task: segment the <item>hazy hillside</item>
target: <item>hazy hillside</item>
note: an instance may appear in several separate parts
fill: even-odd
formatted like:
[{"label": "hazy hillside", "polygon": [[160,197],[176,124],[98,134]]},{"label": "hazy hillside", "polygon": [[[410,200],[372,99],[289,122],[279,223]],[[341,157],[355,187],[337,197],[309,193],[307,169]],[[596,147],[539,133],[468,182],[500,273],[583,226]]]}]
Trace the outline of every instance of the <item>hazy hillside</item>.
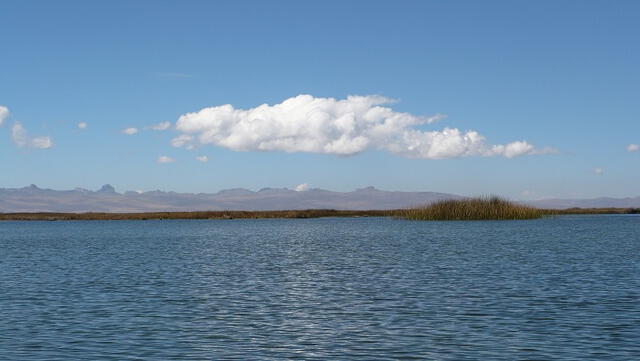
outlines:
[{"label": "hazy hillside", "polygon": [[256,192],[245,189],[234,189],[224,190],[214,194],[201,193],[195,194],[158,191],[118,193],[112,186],[106,185],[97,191],[79,189],[62,191],[38,188],[35,184],[31,186],[17,189],[0,189],[0,212],[133,212],[211,210],[274,210],[297,209],[346,209],[355,210],[378,209],[394,209],[426,204],[442,199],[463,198],[457,195],[431,192],[399,192],[383,191],[370,187],[348,192],[336,192],[320,189],[312,189],[300,192],[284,188],[265,188]]},{"label": "hazy hillside", "polygon": [[[266,188],[256,191],[239,188],[223,190],[217,193],[182,193],[158,191],[118,193],[112,186],[107,184],[95,191],[78,188],[73,190],[61,190],[41,189],[34,185],[18,189],[0,188],[0,212],[142,212],[165,211],[230,210],[273,210],[330,209],[347,210],[396,209],[429,204],[435,201],[445,199],[459,199],[465,197],[448,193],[383,191],[370,186],[350,192],[337,192],[320,189],[297,191],[285,188]],[[603,198],[589,199],[552,199],[523,202],[536,207],[560,209],[576,207],[585,208],[616,207],[621,208],[640,207],[640,197],[630,198]]]}]

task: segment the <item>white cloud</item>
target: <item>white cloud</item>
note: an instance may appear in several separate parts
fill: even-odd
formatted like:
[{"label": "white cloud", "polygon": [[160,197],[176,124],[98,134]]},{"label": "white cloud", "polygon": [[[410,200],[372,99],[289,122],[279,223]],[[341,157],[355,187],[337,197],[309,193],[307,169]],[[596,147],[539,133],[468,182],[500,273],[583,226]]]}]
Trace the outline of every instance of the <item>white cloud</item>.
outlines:
[{"label": "white cloud", "polygon": [[8,108],[0,105],[0,126],[3,124],[4,120],[8,118],[10,113]]},{"label": "white cloud", "polygon": [[306,191],[309,190],[309,184],[305,183],[301,184],[300,184],[295,187],[295,191],[300,192]]},{"label": "white cloud", "polygon": [[25,147],[43,149],[47,149],[53,147],[53,143],[50,137],[46,136],[34,137],[29,137],[27,130],[23,127],[21,123],[17,122],[13,126],[11,130],[11,136],[14,143],[20,147]]},{"label": "white cloud", "polygon": [[133,135],[137,133],[138,133],[138,129],[134,127],[130,127],[122,130],[122,133],[128,135]]},{"label": "white cloud", "polygon": [[196,159],[201,162],[208,162],[208,157],[205,155],[201,155],[203,156],[196,156]]},{"label": "white cloud", "polygon": [[193,141],[194,137],[190,135],[184,134],[181,135],[172,139],[171,142],[172,146],[177,147],[181,147],[189,144]]},{"label": "white cloud", "polygon": [[340,155],[354,155],[369,149],[378,149],[409,158],[438,159],[471,156],[491,156],[500,155],[510,158],[527,154],[550,153],[550,149],[540,150],[525,141],[518,141],[502,145],[490,145],[485,142],[485,138],[476,131],[463,131],[453,128],[445,128],[441,130],[425,131],[416,127],[432,123],[445,117],[441,115],[426,117],[394,111],[390,107],[381,106],[394,101],[381,96],[351,96],[341,100],[330,98],[316,98],[310,95],[299,95],[272,106],[265,104],[249,109],[236,109],[230,104],[202,109],[198,112],[184,114],[177,120],[176,127],[182,134],[172,140],[172,145],[177,147],[210,144],[238,151],[266,151],[307,152]]},{"label": "white cloud", "polygon": [[77,127],[80,129],[86,129],[88,125],[87,124],[86,122],[81,122],[77,124]]},{"label": "white cloud", "polygon": [[163,122],[161,122],[148,127],[148,129],[159,131],[163,131],[169,129],[171,126],[171,122],[167,121]]},{"label": "white cloud", "polygon": [[629,144],[626,148],[627,151],[630,152],[635,152],[640,151],[640,145],[636,144]]},{"label": "white cloud", "polygon": [[167,156],[159,156],[157,159],[157,163],[168,163],[175,162],[175,159],[172,158]]},{"label": "white cloud", "polygon": [[195,147],[194,142],[193,144],[194,137],[190,135],[186,134],[182,134],[172,139],[171,142],[172,146],[177,147],[184,147],[189,150],[193,150]]},{"label": "white cloud", "polygon": [[594,168],[593,170],[594,174],[598,175],[602,175],[604,174],[604,170],[601,168]]}]

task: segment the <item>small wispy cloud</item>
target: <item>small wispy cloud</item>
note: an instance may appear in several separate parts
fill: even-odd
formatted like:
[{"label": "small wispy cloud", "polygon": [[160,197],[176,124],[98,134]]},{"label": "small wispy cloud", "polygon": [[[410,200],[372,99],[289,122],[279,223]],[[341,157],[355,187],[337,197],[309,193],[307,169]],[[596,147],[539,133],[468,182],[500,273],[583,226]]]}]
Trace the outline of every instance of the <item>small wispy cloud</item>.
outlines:
[{"label": "small wispy cloud", "polygon": [[309,190],[310,186],[308,183],[302,183],[304,184],[300,184],[295,187],[295,191],[300,192],[306,191]]},{"label": "small wispy cloud", "polygon": [[162,155],[164,156],[159,156],[156,161],[158,162],[156,163],[162,163],[160,164],[166,163],[170,163],[175,162],[175,159],[172,158],[168,156],[166,156]]},{"label": "small wispy cloud", "polygon": [[77,124],[77,127],[82,130],[86,129],[88,126],[89,125],[85,122],[81,122]]},{"label": "small wispy cloud", "polygon": [[137,133],[138,133],[138,129],[134,127],[128,127],[130,128],[126,128],[121,131],[124,134],[129,135],[133,135]]},{"label": "small wispy cloud", "polygon": [[27,131],[20,122],[16,122],[11,129],[11,136],[13,141],[16,145],[20,147],[24,147],[42,149],[47,149],[53,147],[53,143],[52,139],[48,136],[30,137]]},{"label": "small wispy cloud", "polygon": [[560,152],[557,148],[553,147],[550,147],[546,146],[548,147],[538,148],[540,149],[535,149],[528,154],[531,155],[543,155],[556,154],[560,154]]},{"label": "small wispy cloud", "polygon": [[598,175],[602,175],[604,174],[604,170],[601,168],[594,168],[593,170],[594,174]]},{"label": "small wispy cloud", "polygon": [[8,118],[10,114],[9,109],[5,106],[0,105],[0,126],[2,125],[5,120],[6,119]]},{"label": "small wispy cloud", "polygon": [[626,150],[629,152],[635,152],[640,151],[640,145],[636,144],[629,144],[628,146],[627,144]]},{"label": "small wispy cloud", "polygon": [[171,122],[167,121],[163,122],[161,122],[147,127],[147,129],[158,131],[163,131],[169,129],[171,126]]},{"label": "small wispy cloud", "polygon": [[184,134],[183,134],[176,137],[171,140],[171,145],[174,147],[183,147],[183,145],[186,149],[191,150],[195,148],[194,144],[192,143],[194,139],[194,137],[190,135]]},{"label": "small wispy cloud", "polygon": [[203,156],[196,156],[196,160],[197,160],[201,162],[208,162],[209,159],[208,158],[206,155],[201,155]]}]

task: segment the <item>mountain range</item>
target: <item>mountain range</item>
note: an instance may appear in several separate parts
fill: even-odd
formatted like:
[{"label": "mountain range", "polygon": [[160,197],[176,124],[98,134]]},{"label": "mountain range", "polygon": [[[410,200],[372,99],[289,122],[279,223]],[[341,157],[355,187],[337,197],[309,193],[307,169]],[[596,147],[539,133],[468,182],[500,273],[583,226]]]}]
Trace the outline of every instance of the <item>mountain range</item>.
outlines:
[{"label": "mountain range", "polygon": [[[314,188],[303,191],[297,191],[285,188],[264,188],[258,191],[253,191],[241,188],[229,189],[214,193],[183,193],[159,191],[137,192],[128,191],[119,194],[112,185],[107,184],[95,191],[79,188],[72,190],[62,190],[42,189],[34,185],[22,188],[0,188],[0,213],[19,212],[136,212],[226,210],[271,210],[332,209],[347,210],[396,209],[429,204],[442,199],[460,199],[466,197],[447,193],[386,191],[368,187],[349,192],[337,192]],[[584,208],[615,207],[625,208],[640,207],[640,197],[630,198],[557,199],[523,202],[537,207],[558,209],[576,207]]]},{"label": "mountain range", "polygon": [[256,191],[239,188],[223,190],[216,193],[183,193],[159,191],[117,193],[112,185],[107,184],[95,191],[78,188],[71,190],[62,190],[42,189],[34,185],[16,189],[0,188],[0,212],[6,213],[13,212],[136,212],[222,210],[287,210],[310,209],[340,209],[357,210],[380,209],[394,209],[431,203],[438,200],[464,198],[453,194],[427,192],[394,192],[378,190],[373,187],[362,188],[351,192],[336,192],[320,189],[311,189],[303,191],[296,191],[285,188],[266,188]]}]

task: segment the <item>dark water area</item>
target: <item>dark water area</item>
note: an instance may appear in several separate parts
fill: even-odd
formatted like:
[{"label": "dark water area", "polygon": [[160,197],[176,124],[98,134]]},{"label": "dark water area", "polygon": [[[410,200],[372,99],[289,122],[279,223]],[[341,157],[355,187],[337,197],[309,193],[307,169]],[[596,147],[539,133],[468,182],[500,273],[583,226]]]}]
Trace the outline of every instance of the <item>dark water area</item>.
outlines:
[{"label": "dark water area", "polygon": [[179,221],[0,222],[0,360],[272,360],[291,359],[390,360],[395,359],[480,360],[640,360],[640,215],[612,216],[569,216],[527,221],[458,222],[424,222],[379,218]]}]

